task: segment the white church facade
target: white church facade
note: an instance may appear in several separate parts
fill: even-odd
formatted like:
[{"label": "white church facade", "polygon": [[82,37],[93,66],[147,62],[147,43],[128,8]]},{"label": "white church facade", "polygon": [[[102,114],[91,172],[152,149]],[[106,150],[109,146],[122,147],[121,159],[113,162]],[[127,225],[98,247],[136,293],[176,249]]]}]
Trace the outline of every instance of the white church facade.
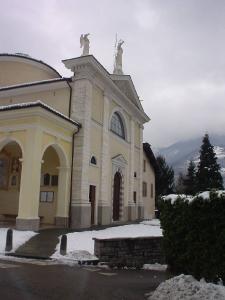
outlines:
[{"label": "white church facade", "polygon": [[110,74],[93,55],[85,55],[63,61],[65,67],[73,72],[73,76],[69,78],[63,78],[54,68],[43,62],[21,54],[0,54],[0,221],[15,219],[17,229],[23,230],[28,229],[37,230],[43,224],[74,228],[87,227],[94,225],[101,225],[154,217],[155,185],[154,167],[148,157],[148,151],[143,151],[143,124],[149,121],[149,117],[145,114],[130,76],[121,74]]}]

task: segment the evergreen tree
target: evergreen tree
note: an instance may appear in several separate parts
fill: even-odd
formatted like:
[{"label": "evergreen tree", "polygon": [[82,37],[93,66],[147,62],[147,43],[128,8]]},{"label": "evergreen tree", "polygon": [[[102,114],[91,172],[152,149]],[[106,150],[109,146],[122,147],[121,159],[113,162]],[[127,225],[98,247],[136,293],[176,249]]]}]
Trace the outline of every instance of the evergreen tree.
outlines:
[{"label": "evergreen tree", "polygon": [[185,185],[186,179],[182,172],[180,172],[178,178],[176,182],[176,188],[175,186],[176,193],[181,194],[185,193],[186,187]]},{"label": "evergreen tree", "polygon": [[195,165],[193,161],[191,160],[189,163],[185,180],[184,184],[185,186],[185,193],[187,194],[194,195],[196,192],[196,174]]},{"label": "evergreen tree", "polygon": [[211,145],[208,134],[205,134],[202,141],[202,145],[200,151],[200,161],[198,165],[198,169],[196,175],[197,191],[201,191],[213,189],[214,188],[219,189],[223,189],[223,181],[222,177],[220,173],[220,167],[218,163],[217,162],[217,158],[212,145]]},{"label": "evergreen tree", "polygon": [[156,172],[156,194],[157,196],[162,195],[166,195],[171,193],[174,192],[174,172],[172,168],[173,167],[168,166],[163,156],[159,155],[156,159],[158,166],[158,172]]}]

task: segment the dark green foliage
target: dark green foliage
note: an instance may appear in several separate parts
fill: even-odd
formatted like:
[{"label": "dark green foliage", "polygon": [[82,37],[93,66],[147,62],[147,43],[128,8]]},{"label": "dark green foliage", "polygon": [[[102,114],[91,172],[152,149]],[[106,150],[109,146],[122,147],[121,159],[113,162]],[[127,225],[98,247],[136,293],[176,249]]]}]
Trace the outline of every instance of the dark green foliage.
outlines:
[{"label": "dark green foliage", "polygon": [[196,174],[195,165],[193,161],[191,160],[189,163],[185,180],[184,179],[184,183],[185,189],[184,189],[186,194],[193,195],[196,193],[196,188],[197,190],[196,183]]},{"label": "dark green foliage", "polygon": [[160,155],[156,159],[158,167],[158,171],[156,173],[156,194],[157,196],[162,195],[166,195],[172,193],[174,190],[174,172],[172,168],[173,167],[168,166],[166,162],[164,157]]},{"label": "dark green foliage", "polygon": [[186,179],[182,172],[180,172],[176,183],[175,189],[176,193],[181,194],[186,193],[186,188],[185,183]]},{"label": "dark green foliage", "polygon": [[198,169],[196,175],[196,184],[198,191],[202,191],[209,190],[213,188],[222,189],[223,187],[223,181],[222,177],[220,173],[220,167],[218,163],[217,162],[217,158],[212,145],[210,143],[208,134],[204,134],[206,135],[203,138],[202,145],[200,151],[200,161],[198,167]]},{"label": "dark green foliage", "polygon": [[160,214],[161,226],[163,230],[164,242],[164,248],[167,262],[171,269],[176,274],[184,273],[193,275],[197,279],[204,278],[209,281],[217,281],[220,277],[225,283],[225,199],[224,195],[219,196],[214,192],[210,192],[210,200],[205,200],[200,197],[196,197],[191,203],[184,199],[178,198],[172,205],[170,201],[160,201]]}]

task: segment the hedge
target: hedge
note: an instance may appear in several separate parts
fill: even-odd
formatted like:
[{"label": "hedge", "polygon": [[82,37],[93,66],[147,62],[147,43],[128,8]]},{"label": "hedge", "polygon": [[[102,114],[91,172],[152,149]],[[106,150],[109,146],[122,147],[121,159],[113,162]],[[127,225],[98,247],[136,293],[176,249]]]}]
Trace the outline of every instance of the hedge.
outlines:
[{"label": "hedge", "polygon": [[179,197],[172,204],[170,200],[160,200],[159,204],[161,225],[163,232],[164,240],[163,244],[167,263],[173,273],[178,274],[182,273],[192,275],[197,279],[205,278],[208,281],[212,281],[216,282],[221,278],[225,283],[225,194],[219,195],[215,192],[210,192],[210,199],[204,199],[200,196],[196,196],[192,202]]}]

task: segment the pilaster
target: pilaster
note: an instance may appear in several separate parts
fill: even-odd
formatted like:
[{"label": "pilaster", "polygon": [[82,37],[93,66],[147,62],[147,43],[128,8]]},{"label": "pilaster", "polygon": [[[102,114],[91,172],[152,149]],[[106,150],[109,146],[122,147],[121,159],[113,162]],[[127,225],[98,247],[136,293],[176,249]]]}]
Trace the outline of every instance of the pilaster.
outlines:
[{"label": "pilaster", "polygon": [[74,151],[72,183],[72,197],[71,220],[71,224],[72,228],[78,227],[86,227],[90,226],[91,218],[91,210],[89,200],[89,184],[88,177],[90,153],[90,140],[91,118],[92,90],[92,86],[90,81],[85,79],[78,79],[73,82],[72,105],[71,118],[81,123],[82,127],[79,132],[75,135],[73,152]]},{"label": "pilaster", "polygon": [[132,118],[130,121],[130,140],[129,159],[129,190],[128,201],[127,216],[129,221],[134,220],[135,220],[136,216],[136,209],[135,204],[133,200],[134,182],[134,149],[135,145],[134,138],[135,133],[134,130],[134,122]]},{"label": "pilaster", "polygon": [[109,224],[111,221],[111,215],[109,185],[109,176],[110,178],[109,169],[109,128],[108,130],[109,122],[109,97],[105,91],[104,96],[104,102],[103,119],[102,138],[101,161],[101,171],[100,192],[100,196],[98,204],[98,223],[101,224]]},{"label": "pilaster", "polygon": [[138,204],[138,219],[143,219],[144,217],[144,205],[142,193],[142,189],[143,175],[143,128],[140,124],[140,145],[139,143],[140,147],[139,158],[140,166],[139,183],[139,187]]}]

